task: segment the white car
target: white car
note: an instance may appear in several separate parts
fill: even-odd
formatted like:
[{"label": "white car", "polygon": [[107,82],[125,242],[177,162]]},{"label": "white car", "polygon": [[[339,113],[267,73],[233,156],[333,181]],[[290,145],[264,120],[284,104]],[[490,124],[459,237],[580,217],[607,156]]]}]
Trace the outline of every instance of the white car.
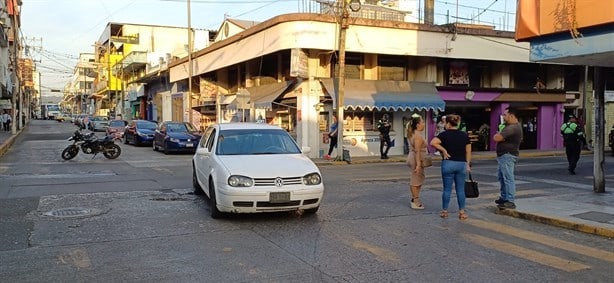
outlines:
[{"label": "white car", "polygon": [[209,197],[212,218],[219,218],[225,213],[251,213],[281,211],[302,210],[306,213],[315,213],[321,204],[324,188],[320,171],[310,158],[302,154],[310,151],[310,147],[305,147],[301,150],[291,136],[282,128],[266,124],[246,123],[226,123],[210,125],[204,133],[193,157],[193,184],[196,195],[204,193]]}]

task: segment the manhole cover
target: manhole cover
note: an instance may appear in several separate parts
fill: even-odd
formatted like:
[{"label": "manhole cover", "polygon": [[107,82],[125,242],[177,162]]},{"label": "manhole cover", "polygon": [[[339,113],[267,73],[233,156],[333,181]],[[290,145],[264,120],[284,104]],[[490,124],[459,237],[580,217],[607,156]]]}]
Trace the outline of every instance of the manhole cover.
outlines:
[{"label": "manhole cover", "polygon": [[43,214],[47,216],[62,217],[69,217],[82,216],[87,215],[91,213],[91,210],[86,208],[64,208],[60,209],[54,210],[47,212]]}]

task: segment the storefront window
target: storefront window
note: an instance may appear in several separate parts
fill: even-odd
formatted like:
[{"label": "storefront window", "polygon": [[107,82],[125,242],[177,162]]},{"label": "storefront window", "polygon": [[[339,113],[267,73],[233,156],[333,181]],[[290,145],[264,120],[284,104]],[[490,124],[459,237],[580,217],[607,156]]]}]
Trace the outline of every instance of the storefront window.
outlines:
[{"label": "storefront window", "polygon": [[388,114],[391,125],[394,121],[393,117],[393,113],[377,111],[344,111],[344,118],[345,121],[344,126],[344,131],[349,132],[356,132],[377,131],[377,121],[382,118],[383,114]]},{"label": "storefront window", "polygon": [[402,81],[406,80],[407,59],[402,56],[385,56],[381,55],[378,56],[379,76],[379,80],[385,80]]}]

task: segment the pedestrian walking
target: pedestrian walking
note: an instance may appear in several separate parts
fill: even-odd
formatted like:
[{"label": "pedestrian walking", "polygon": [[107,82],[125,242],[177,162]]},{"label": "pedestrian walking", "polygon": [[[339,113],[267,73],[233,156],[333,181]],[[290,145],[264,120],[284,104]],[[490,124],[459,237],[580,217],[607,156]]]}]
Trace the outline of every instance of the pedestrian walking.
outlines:
[{"label": "pedestrian walking", "polygon": [[389,116],[388,114],[384,114],[377,124],[377,129],[378,129],[380,133],[379,138],[380,136],[380,153],[381,159],[389,159],[388,155],[387,155],[389,150],[391,146],[390,132],[391,124],[389,120]]},{"label": "pedestrian walking", "polygon": [[464,220],[468,218],[465,209],[465,197],[464,186],[467,174],[470,170],[471,154],[471,143],[467,133],[459,130],[460,118],[458,115],[448,115],[446,118],[446,130],[432,139],[431,146],[435,147],[440,153],[443,159],[441,165],[441,171],[443,187],[442,200],[442,209],[439,215],[443,218],[448,218],[448,209],[451,198],[452,188],[454,185],[459,209],[458,216],[460,220]]},{"label": "pedestrian walking", "polygon": [[406,133],[408,140],[408,147],[409,151],[407,160],[410,168],[410,190],[411,200],[410,205],[412,209],[424,209],[424,206],[420,199],[421,188],[425,180],[424,168],[422,166],[422,161],[427,154],[427,148],[426,141],[423,135],[423,132],[425,128],[425,123],[421,116],[417,114],[414,114],[409,121]]},{"label": "pedestrian walking", "polygon": [[581,126],[577,122],[576,116],[572,114],[568,116],[568,122],[562,124],[560,130],[561,134],[563,137],[566,155],[568,163],[568,171],[570,175],[575,175],[575,169],[579,160],[582,147],[585,140],[584,134]]},{"label": "pedestrian walking", "polygon": [[334,148],[337,147],[338,139],[338,130],[337,132],[338,126],[338,120],[337,118],[334,114],[332,117],[332,121],[328,135],[329,139],[329,148],[328,153],[323,157],[328,160],[332,159],[331,158],[330,154],[331,155],[333,151]]},{"label": "pedestrian walking", "polygon": [[10,115],[4,110],[2,115],[0,115],[0,120],[2,124],[3,131],[9,131],[9,127]]},{"label": "pedestrian walking", "polygon": [[495,202],[500,209],[513,209],[517,207],[514,202],[516,189],[515,180],[515,168],[518,161],[519,151],[519,146],[522,139],[522,130],[517,117],[517,110],[513,108],[509,107],[504,111],[503,118],[505,126],[493,136],[493,140],[497,143],[496,148],[498,168],[497,177],[500,184],[500,197]]}]

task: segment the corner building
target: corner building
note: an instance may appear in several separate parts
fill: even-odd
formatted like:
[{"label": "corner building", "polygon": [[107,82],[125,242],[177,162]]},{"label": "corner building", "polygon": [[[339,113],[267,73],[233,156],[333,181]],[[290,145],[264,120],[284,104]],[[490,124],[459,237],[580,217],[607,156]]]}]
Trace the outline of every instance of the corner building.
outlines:
[{"label": "corner building", "polygon": [[[456,24],[440,26],[350,17],[346,40],[344,114],[343,146],[354,156],[379,155],[379,134],[374,125],[386,112],[392,119],[391,138],[394,144],[389,155],[404,154],[404,123],[414,112],[423,115],[427,123],[425,134],[428,141],[434,137],[438,119],[445,114],[459,114],[465,122],[475,150],[492,150],[495,144],[489,139],[495,132],[506,107],[512,105],[521,109],[521,120],[526,138],[522,148],[545,149],[562,148],[562,142],[557,130],[563,119],[564,111],[577,111],[584,68],[567,65],[529,63],[529,44],[514,41],[514,32],[496,31],[492,27]],[[216,42],[192,54],[192,85],[201,86],[195,95],[191,95],[192,117],[201,120],[193,122],[203,128],[212,122],[257,121],[279,125],[289,131],[301,146],[311,146],[311,158],[322,157],[328,150],[328,129],[337,105],[339,59],[338,61],[339,24],[335,16],[314,14],[287,14],[275,17],[233,34],[228,32],[229,20],[223,23]],[[187,58],[169,63],[169,79],[171,84],[186,85],[190,66]]]}]

